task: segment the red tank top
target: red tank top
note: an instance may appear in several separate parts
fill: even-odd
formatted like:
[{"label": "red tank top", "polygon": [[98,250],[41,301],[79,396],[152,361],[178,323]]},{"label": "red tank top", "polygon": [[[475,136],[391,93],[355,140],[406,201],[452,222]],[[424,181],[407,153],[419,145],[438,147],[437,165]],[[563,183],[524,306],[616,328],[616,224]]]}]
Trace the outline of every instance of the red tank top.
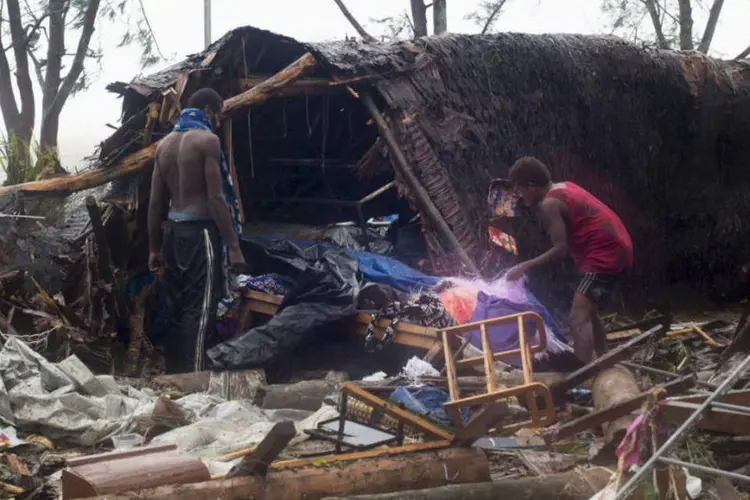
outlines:
[{"label": "red tank top", "polygon": [[570,222],[568,228],[568,246],[573,259],[581,273],[615,274],[633,266],[633,250],[631,238],[619,217],[607,206],[587,191],[572,182],[564,182],[564,187],[553,189],[548,192],[546,197],[560,200],[567,205],[570,216]]}]

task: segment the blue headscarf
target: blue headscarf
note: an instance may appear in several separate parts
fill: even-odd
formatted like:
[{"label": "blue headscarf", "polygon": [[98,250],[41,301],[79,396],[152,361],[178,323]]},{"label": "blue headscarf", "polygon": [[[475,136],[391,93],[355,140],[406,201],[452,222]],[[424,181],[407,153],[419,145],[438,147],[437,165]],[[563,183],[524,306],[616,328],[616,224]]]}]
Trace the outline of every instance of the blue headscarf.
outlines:
[{"label": "blue headscarf", "polygon": [[[240,219],[240,206],[235,192],[232,178],[228,166],[224,153],[222,150],[220,164],[223,182],[223,193],[226,200],[230,207],[234,231],[238,238],[242,231]],[[199,129],[214,132],[213,126],[207,116],[202,110],[194,108],[186,108],[182,112],[176,124],[173,129],[174,132],[183,132],[194,129]]]}]

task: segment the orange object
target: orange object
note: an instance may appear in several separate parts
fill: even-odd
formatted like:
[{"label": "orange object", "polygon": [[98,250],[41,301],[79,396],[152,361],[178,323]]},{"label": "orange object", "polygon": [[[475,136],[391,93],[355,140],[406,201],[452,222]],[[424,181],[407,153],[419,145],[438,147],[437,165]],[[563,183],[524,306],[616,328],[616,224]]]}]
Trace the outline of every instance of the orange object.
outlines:
[{"label": "orange object", "polygon": [[478,291],[470,287],[459,286],[448,289],[438,295],[446,310],[459,326],[468,323],[472,317],[476,307]]}]

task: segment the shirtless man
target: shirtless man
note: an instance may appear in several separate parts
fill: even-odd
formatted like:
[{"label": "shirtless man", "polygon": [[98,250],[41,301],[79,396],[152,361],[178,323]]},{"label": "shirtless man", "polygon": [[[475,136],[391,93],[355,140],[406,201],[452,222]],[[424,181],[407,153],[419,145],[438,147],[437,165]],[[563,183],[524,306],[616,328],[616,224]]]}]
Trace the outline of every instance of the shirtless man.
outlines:
[{"label": "shirtless man", "polygon": [[605,304],[626,270],[632,267],[633,251],[631,238],[618,216],[603,203],[581,187],[571,182],[553,183],[548,169],[541,161],[532,157],[522,157],[511,168],[509,177],[526,206],[539,206],[541,216],[552,242],[552,248],[538,257],[524,262],[511,269],[507,275],[508,280],[516,281],[530,270],[571,254],[581,276],[574,296],[571,314],[572,330],[575,354],[584,363],[590,363],[596,355],[600,356],[606,351],[606,336],[599,314],[599,308]]},{"label": "shirtless man", "polygon": [[217,306],[223,292],[222,239],[227,246],[233,269],[241,272],[245,265],[233,224],[230,209],[222,190],[221,152],[219,138],[212,132],[218,125],[223,102],[219,94],[210,88],[205,88],[193,93],[175,128],[157,147],[153,172],[148,217],[149,243],[149,270],[163,277],[167,289],[170,326],[166,349],[167,369],[172,373],[202,371],[206,343],[214,331]]}]

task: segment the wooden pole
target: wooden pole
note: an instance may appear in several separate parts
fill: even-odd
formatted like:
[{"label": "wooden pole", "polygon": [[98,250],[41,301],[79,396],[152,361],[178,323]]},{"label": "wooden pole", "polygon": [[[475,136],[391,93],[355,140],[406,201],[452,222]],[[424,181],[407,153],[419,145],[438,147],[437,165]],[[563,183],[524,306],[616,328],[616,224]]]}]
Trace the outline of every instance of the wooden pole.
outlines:
[{"label": "wooden pole", "polygon": [[[18,191],[29,192],[65,192],[89,189],[138,172],[148,167],[153,163],[158,141],[108,166],[89,170],[79,174],[40,180],[11,186],[0,187],[0,197]],[[232,114],[240,109],[265,102],[282,88],[302,77],[315,65],[315,60],[311,53],[307,53],[281,71],[253,88],[224,101],[222,120],[228,119]]]},{"label": "wooden pole", "polygon": [[236,500],[252,498],[261,498],[277,500],[317,500],[330,496],[382,493],[448,485],[490,481],[488,460],[483,451],[472,448],[449,448],[444,450],[368,459],[346,463],[311,465],[305,467],[281,470],[272,467],[265,477],[252,476],[175,486],[165,486],[96,498],[112,500],[119,500],[147,498],[151,500],[164,500],[178,498],[185,500]]},{"label": "wooden pole", "polygon": [[397,140],[371,96],[366,92],[361,92],[361,99],[374,119],[382,136],[395,160],[394,166],[405,180],[430,219],[443,237],[447,239],[456,252],[463,263],[475,276],[480,274],[474,263],[466,253],[455,235],[430,198],[428,193],[412,170],[410,165],[399,145]]},{"label": "wooden pole", "polygon": [[229,119],[223,125],[224,138],[225,154],[234,187],[235,196],[238,202],[239,208],[239,217],[240,223],[244,224],[245,222],[244,204],[243,204],[239,182],[234,155],[233,142],[233,120]]},{"label": "wooden pole", "polygon": [[394,493],[339,497],[330,497],[322,500],[462,500],[466,499],[479,500],[496,500],[500,498],[511,498],[515,500],[587,500],[606,486],[612,474],[608,469],[601,467],[572,472],[539,477],[505,478],[497,479],[491,482],[445,486],[436,488],[406,491]]}]

